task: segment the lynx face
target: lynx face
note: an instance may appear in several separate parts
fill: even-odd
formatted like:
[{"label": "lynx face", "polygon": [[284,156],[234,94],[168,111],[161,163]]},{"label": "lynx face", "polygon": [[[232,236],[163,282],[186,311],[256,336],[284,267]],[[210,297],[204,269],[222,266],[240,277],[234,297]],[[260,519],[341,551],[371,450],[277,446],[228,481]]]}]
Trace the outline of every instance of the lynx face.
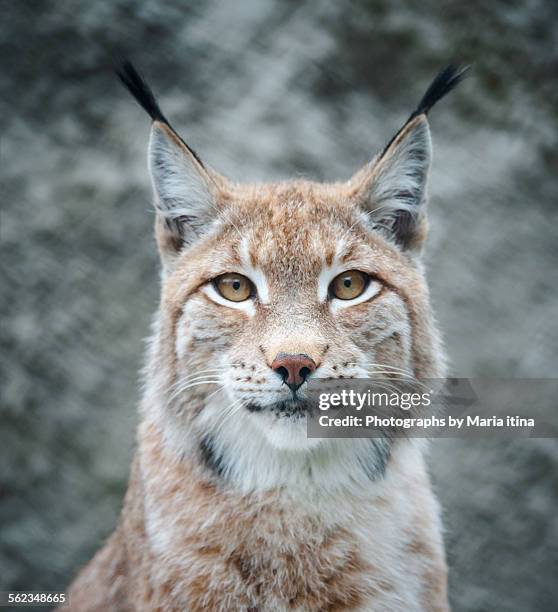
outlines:
[{"label": "lynx face", "polygon": [[367,377],[374,372],[393,375],[412,371],[412,318],[404,300],[414,291],[417,301],[425,298],[420,273],[391,243],[374,234],[360,210],[352,204],[346,188],[307,184],[285,185],[233,190],[214,229],[184,252],[164,281],[173,296],[166,305],[178,307],[174,339],[176,376],[179,387],[215,392],[214,383],[203,384],[204,379],[223,386],[226,400],[220,402],[224,413],[215,417],[224,419],[229,409],[235,412],[230,418],[250,420],[272,444],[283,446],[309,446],[313,441],[306,438],[305,414],[306,382],[307,378]]},{"label": "lynx face", "polygon": [[129,65],[120,76],[154,120],[148,154],[157,214],[156,233],[163,265],[162,298],[149,371],[169,418],[187,428],[215,468],[223,468],[225,455],[238,461],[248,447],[251,462],[263,461],[269,452],[315,452],[315,445],[327,444],[344,449],[365,444],[361,441],[321,441],[306,439],[306,383],[310,378],[393,377],[437,377],[443,374],[443,363],[437,335],[432,323],[427,291],[419,256],[426,234],[426,185],[431,156],[431,140],[425,112],[460,80],[462,74],[451,68],[438,76],[415,111],[381,154],[346,183],[322,184],[302,181],[257,185],[236,185],[205,166],[169,125],[146,85]]}]

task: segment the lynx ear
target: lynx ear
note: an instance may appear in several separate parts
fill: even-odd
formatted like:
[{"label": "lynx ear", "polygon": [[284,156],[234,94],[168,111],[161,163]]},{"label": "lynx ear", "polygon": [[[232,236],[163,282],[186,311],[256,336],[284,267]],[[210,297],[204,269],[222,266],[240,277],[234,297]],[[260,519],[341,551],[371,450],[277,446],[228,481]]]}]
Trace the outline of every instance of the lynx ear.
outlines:
[{"label": "lynx ear", "polygon": [[429,129],[425,114],[410,121],[390,144],[369,170],[360,194],[361,204],[366,211],[373,227],[387,233],[398,245],[405,249],[419,246],[426,233],[425,206],[427,179],[431,161],[432,149]]},{"label": "lynx ear", "polygon": [[152,126],[149,148],[148,160],[155,200],[155,205],[159,218],[158,238],[161,247],[165,231],[169,234],[166,238],[169,247],[173,246],[177,249],[190,243],[203,232],[214,216],[216,209],[217,186],[202,164],[169,126],[159,121],[155,121]]},{"label": "lynx ear", "polygon": [[404,125],[396,134],[377,158],[353,178],[352,183],[356,188],[359,204],[365,209],[370,222],[374,228],[384,232],[404,250],[419,250],[427,235],[426,206],[426,194],[427,182],[432,156],[432,147],[427,117],[428,111],[461,81],[468,67],[460,68],[450,65],[439,73],[431,84],[415,110]]},{"label": "lynx ear", "polygon": [[131,63],[126,61],[116,71],[121,81],[142,107],[150,116],[153,121],[149,146],[148,161],[154,192],[157,215],[156,233],[159,246],[163,258],[177,253],[184,245],[188,245],[200,235],[215,216],[219,184],[223,185],[226,181],[214,172],[206,168],[194,150],[189,147],[174,130],[162,112],[150,88]]}]

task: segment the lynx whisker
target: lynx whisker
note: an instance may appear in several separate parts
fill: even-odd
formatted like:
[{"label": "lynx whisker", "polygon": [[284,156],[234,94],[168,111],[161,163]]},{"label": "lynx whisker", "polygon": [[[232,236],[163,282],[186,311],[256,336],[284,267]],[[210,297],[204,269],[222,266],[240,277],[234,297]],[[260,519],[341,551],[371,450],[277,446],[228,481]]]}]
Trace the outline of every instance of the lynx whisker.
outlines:
[{"label": "lynx whisker", "polygon": [[399,368],[399,367],[387,364],[368,361],[366,361],[359,363],[352,363],[348,365],[363,365],[377,367],[384,369],[388,369],[400,372],[408,375],[412,375],[412,371],[408,369],[404,368]]},{"label": "lynx whisker", "polygon": [[227,423],[234,415],[238,414],[242,408],[247,402],[241,398],[235,400],[224,409],[223,414],[218,422],[214,427],[214,433],[217,433],[221,432]]},{"label": "lynx whisker", "polygon": [[221,380],[205,380],[201,381],[197,381],[178,388],[168,399],[168,403],[172,402],[175,399],[189,389],[200,385],[204,385],[221,384]]},{"label": "lynx whisker", "polygon": [[399,381],[419,387],[423,389],[429,388],[422,382],[415,377],[410,375],[402,375],[397,373],[391,372],[384,372],[377,370],[369,370],[367,378],[374,378],[374,375],[379,374],[386,374],[390,376],[390,380]]}]

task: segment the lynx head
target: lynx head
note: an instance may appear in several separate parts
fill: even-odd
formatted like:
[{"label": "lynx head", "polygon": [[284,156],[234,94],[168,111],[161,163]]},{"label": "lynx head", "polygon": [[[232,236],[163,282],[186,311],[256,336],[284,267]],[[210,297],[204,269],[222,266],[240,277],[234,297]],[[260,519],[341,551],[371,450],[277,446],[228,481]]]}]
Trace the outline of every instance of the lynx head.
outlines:
[{"label": "lynx head", "polygon": [[[460,80],[464,72],[450,66],[439,74],[414,112],[381,153],[347,182],[323,184],[306,181],[251,185],[233,183],[210,169],[171,127],[144,81],[129,63],[119,72],[122,80],[153,119],[149,149],[149,166],[155,195],[156,235],[163,266],[161,299],[148,376],[153,390],[148,402],[160,405],[160,417],[181,433],[174,442],[197,450],[216,472],[231,476],[266,461],[292,472],[293,460],[321,454],[322,465],[328,452],[341,456],[364,443],[350,440],[322,442],[306,439],[305,412],[306,382],[312,378],[365,378],[377,373],[389,376],[441,377],[444,362],[432,318],[420,257],[427,234],[426,189],[432,150],[426,112]],[[376,452],[371,472],[383,460]]]}]

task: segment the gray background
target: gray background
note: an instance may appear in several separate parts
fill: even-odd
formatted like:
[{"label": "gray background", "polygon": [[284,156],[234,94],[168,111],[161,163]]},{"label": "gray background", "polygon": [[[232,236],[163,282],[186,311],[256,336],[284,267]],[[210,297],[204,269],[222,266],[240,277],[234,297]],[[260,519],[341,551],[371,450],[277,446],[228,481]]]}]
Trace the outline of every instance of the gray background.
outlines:
[{"label": "gray background", "polygon": [[[427,259],[434,303],[452,361],[452,373],[461,376],[556,377],[558,336],[557,147],[558,4],[549,0],[438,2],[433,1],[303,2],[252,0],[194,3],[174,1],[0,1],[1,245],[1,284],[0,588],[62,589],[113,528],[124,492],[133,441],[143,343],[157,300],[158,276],[145,157],[149,121],[110,74],[110,56],[130,55],[149,78],[174,125],[211,165],[237,180],[265,180],[300,175],[318,179],[343,179],[379,149],[400,125],[439,68],[453,58],[475,64],[470,78],[431,114],[435,154],[431,185],[432,232]],[[445,510],[452,604],[456,610],[555,610],[558,593],[558,450],[555,440],[498,441],[436,440],[430,457],[435,484]]]}]

